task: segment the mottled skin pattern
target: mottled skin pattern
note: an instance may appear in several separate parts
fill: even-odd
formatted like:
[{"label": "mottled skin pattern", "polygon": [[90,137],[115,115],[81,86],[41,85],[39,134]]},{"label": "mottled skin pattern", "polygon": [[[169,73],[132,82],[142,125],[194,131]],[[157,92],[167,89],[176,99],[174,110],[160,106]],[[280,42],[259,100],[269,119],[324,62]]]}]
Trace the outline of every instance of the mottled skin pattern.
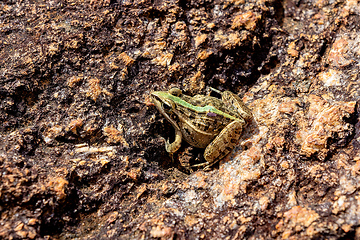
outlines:
[{"label": "mottled skin pattern", "polygon": [[193,97],[182,94],[181,89],[173,88],[167,92],[163,91],[154,92],[151,94],[153,102],[158,109],[173,126],[176,134],[175,140],[172,144],[167,141],[165,146],[167,151],[172,154],[178,150],[183,139],[191,145],[198,148],[205,148],[204,157],[207,162],[203,164],[193,165],[196,166],[210,166],[225,157],[234,147],[241,134],[244,127],[251,118],[251,113],[238,96],[229,91],[221,92],[222,99],[209,96],[197,95]]}]

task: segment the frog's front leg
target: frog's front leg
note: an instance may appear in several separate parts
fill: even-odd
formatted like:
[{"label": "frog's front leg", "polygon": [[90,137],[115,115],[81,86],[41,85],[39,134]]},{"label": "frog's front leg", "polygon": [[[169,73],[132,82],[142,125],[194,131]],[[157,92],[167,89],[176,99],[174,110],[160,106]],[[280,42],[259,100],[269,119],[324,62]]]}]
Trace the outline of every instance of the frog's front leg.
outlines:
[{"label": "frog's front leg", "polygon": [[176,129],[175,130],[175,138],[174,142],[170,143],[171,142],[167,139],[166,141],[164,138],[165,142],[165,148],[167,152],[171,155],[177,151],[181,146],[182,138],[182,134],[180,130]]},{"label": "frog's front leg", "polygon": [[215,138],[206,148],[204,153],[204,157],[207,163],[203,165],[208,165],[204,168],[207,168],[214,164],[230,153],[235,146],[238,140],[241,135],[243,128],[247,123],[243,120],[236,120],[227,125]]}]

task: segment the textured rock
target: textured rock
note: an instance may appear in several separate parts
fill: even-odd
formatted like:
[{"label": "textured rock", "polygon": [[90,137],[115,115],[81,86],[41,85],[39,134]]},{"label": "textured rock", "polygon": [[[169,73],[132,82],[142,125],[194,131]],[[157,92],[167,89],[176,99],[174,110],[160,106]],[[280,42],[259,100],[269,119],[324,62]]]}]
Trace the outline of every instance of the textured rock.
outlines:
[{"label": "textured rock", "polygon": [[[113,239],[360,239],[360,126],[359,117],[360,81],[359,77],[360,47],[360,9],[358,1],[274,1],[270,0],[180,1],[111,1],[107,0],[71,1],[3,1],[0,7],[0,239],[66,239],[70,238]],[[209,170],[195,169],[192,173],[187,166],[203,162],[203,151],[183,143],[178,153],[171,158],[165,150],[161,137],[173,139],[174,129],[156,110],[148,96],[153,90],[165,90],[175,86],[181,88],[187,94],[209,94],[208,87],[230,90],[239,95],[252,110],[253,116],[233,152]]]}]

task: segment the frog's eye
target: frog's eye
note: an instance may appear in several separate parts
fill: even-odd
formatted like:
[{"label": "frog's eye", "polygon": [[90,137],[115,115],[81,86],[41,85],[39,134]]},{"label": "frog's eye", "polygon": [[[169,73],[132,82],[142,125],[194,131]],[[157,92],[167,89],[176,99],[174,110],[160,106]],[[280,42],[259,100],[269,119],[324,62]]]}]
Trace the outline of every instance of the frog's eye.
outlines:
[{"label": "frog's eye", "polygon": [[173,88],[169,90],[169,93],[174,96],[180,97],[182,95],[182,91],[178,88]]},{"label": "frog's eye", "polygon": [[172,110],[172,106],[169,104],[165,102],[162,103],[162,108],[167,112],[171,112]]}]

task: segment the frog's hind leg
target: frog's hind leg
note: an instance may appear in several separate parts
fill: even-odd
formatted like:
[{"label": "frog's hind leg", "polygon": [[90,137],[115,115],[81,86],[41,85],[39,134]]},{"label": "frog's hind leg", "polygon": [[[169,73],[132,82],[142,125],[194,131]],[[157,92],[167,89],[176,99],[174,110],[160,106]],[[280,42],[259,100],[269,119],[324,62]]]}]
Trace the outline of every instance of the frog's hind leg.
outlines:
[{"label": "frog's hind leg", "polygon": [[233,121],[222,130],[215,138],[206,148],[204,153],[204,157],[208,164],[208,165],[212,165],[223,158],[228,154],[230,153],[237,143],[239,138],[241,135],[243,128],[244,125],[245,127],[245,121]]},{"label": "frog's hind leg", "polygon": [[244,103],[239,96],[229,91],[224,91],[222,94],[222,99],[225,104],[233,110],[237,112],[247,122],[251,119],[252,116],[251,111]]}]

